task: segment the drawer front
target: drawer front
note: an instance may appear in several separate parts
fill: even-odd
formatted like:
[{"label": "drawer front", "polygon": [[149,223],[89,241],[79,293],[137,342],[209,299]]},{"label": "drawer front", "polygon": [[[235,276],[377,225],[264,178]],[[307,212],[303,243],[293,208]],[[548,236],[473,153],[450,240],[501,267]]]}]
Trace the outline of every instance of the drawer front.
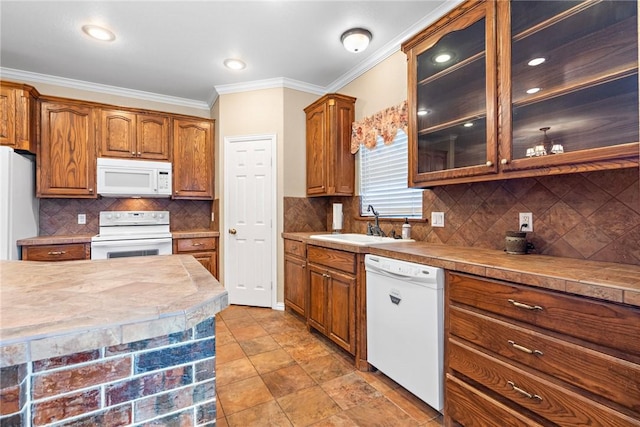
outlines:
[{"label": "drawer front", "polygon": [[285,254],[289,254],[303,258],[305,257],[305,244],[299,241],[284,239],[284,248]]},{"label": "drawer front", "polygon": [[42,246],[35,246],[23,247],[23,259],[33,261],[56,261],[79,260],[88,259],[88,245],[79,243],[81,244],[48,245]]},{"label": "drawer front", "polygon": [[216,250],[216,238],[207,237],[205,238],[200,238],[178,239],[177,243],[178,253],[185,252],[214,250]]},{"label": "drawer front", "polygon": [[486,316],[455,307],[451,307],[449,313],[449,333],[510,359],[517,361],[545,373],[599,395],[635,411],[640,415],[640,365],[626,361],[570,343],[566,342]]},{"label": "drawer front", "polygon": [[449,368],[461,373],[498,394],[550,421],[562,425],[597,425],[613,427],[637,426],[637,420],[615,411],[582,395],[524,371],[462,344],[453,339],[449,339]]},{"label": "drawer front", "polygon": [[319,247],[311,245],[307,245],[307,258],[309,262],[330,267],[331,269],[338,270],[353,274],[356,274],[357,263],[356,259],[357,255],[353,253]]},{"label": "drawer front", "polygon": [[471,386],[452,376],[447,374],[445,385],[445,415],[450,417],[454,420],[466,427],[484,427],[488,426],[519,427],[535,427],[543,425],[533,420],[479,391]]},{"label": "drawer front", "polygon": [[453,302],[474,307],[564,334],[640,356],[640,317],[640,309],[597,300],[552,292],[513,284],[509,284],[458,274],[448,273],[449,297]]}]

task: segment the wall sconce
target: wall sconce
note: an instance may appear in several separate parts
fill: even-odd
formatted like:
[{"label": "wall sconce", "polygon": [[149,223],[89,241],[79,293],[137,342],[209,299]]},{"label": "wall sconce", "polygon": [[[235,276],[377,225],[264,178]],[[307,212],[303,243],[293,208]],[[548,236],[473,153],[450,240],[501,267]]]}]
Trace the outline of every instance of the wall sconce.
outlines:
[{"label": "wall sconce", "polygon": [[361,28],[356,28],[345,31],[342,35],[340,39],[345,49],[351,52],[357,53],[365,50],[369,44],[372,38],[371,32],[365,29]]}]

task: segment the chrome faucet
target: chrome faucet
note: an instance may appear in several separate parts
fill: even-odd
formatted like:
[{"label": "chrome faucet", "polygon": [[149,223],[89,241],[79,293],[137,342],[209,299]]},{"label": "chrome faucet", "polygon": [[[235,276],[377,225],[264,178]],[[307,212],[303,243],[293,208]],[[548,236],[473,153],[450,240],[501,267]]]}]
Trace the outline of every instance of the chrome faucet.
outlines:
[{"label": "chrome faucet", "polygon": [[386,237],[385,233],[382,230],[379,225],[379,213],[375,211],[375,210],[372,205],[368,205],[367,210],[367,212],[372,212],[375,218],[375,225],[371,227],[369,223],[369,225],[367,235],[371,230],[371,234],[377,236]]}]

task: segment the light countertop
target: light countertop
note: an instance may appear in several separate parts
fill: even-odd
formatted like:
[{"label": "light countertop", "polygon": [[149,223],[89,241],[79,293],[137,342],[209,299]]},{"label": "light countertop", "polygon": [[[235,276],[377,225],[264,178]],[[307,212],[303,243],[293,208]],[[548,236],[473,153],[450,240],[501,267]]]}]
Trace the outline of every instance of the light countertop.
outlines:
[{"label": "light countertop", "polygon": [[227,290],[191,255],[167,255],[162,256],[57,262],[0,261],[0,367],[108,346],[122,344],[185,330],[214,315],[228,305]]},{"label": "light countertop", "polygon": [[447,270],[467,273],[489,278],[508,281],[616,302],[629,304],[640,307],[640,266],[616,263],[592,261],[533,254],[521,255],[508,254],[503,251],[470,247],[462,247],[422,242],[403,242],[366,246],[358,246],[310,239],[309,236],[319,232],[301,232],[297,233],[282,233],[283,237],[314,245],[360,253],[368,253],[443,268]]}]

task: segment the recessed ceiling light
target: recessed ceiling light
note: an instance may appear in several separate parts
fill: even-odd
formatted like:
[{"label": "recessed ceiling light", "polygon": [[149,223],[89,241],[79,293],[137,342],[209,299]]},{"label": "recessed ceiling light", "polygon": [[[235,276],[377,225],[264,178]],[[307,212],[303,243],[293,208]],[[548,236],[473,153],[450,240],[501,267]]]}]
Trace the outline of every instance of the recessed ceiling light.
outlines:
[{"label": "recessed ceiling light", "polygon": [[86,34],[95,39],[103,41],[112,41],[116,38],[114,33],[109,30],[99,26],[93,25],[86,25],[81,28]]},{"label": "recessed ceiling light", "polygon": [[427,109],[421,109],[417,111],[417,115],[420,116],[422,116],[427,115],[431,113],[431,110]]},{"label": "recessed ceiling light", "polygon": [[245,68],[246,64],[242,61],[238,59],[234,59],[230,58],[231,59],[227,59],[224,61],[224,65],[228,68],[234,70],[241,70]]},{"label": "recessed ceiling light", "polygon": [[526,91],[527,94],[534,94],[540,91],[542,89],[538,87],[534,87],[527,90]]},{"label": "recessed ceiling light", "polygon": [[474,125],[473,122],[467,122],[462,126],[467,127],[472,127]]},{"label": "recessed ceiling light", "polygon": [[434,57],[434,61],[437,63],[444,63],[450,61],[452,58],[452,54],[446,53],[441,53]]},{"label": "recessed ceiling light", "polygon": [[547,58],[539,57],[538,58],[534,58],[529,61],[528,64],[530,66],[536,66],[541,64],[545,62]]}]

